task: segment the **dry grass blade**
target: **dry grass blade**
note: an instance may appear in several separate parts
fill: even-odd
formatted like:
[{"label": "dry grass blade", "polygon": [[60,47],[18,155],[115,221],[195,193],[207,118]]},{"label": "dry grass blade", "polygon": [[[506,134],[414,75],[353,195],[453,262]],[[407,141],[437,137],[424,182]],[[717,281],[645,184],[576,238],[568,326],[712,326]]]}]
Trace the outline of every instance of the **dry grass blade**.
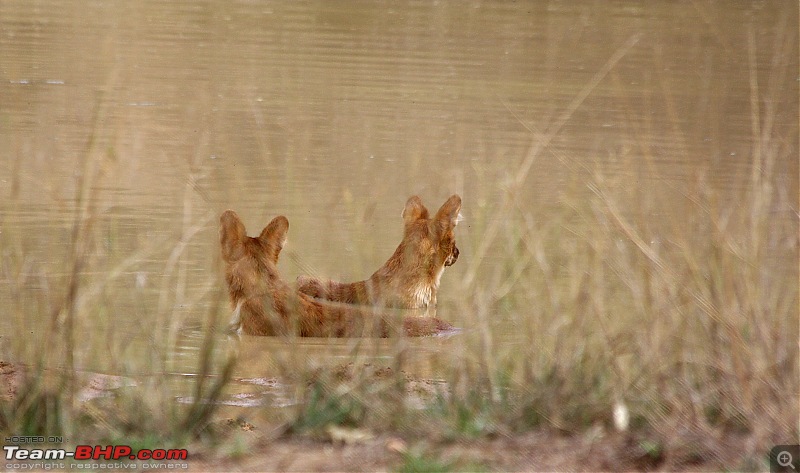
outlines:
[{"label": "dry grass blade", "polygon": [[479,246],[475,252],[463,280],[464,287],[469,287],[473,284],[481,263],[487,252],[494,242],[503,220],[502,216],[507,215],[515,199],[515,195],[524,183],[536,158],[540,153],[561,130],[585,100],[603,79],[639,40],[641,35],[637,34],[632,36],[622,45],[615,52],[604,65],[582,89],[554,123],[548,127],[546,133],[542,136],[535,136],[525,158],[519,167],[509,188],[504,195],[503,201],[495,217],[490,223],[480,241]]}]

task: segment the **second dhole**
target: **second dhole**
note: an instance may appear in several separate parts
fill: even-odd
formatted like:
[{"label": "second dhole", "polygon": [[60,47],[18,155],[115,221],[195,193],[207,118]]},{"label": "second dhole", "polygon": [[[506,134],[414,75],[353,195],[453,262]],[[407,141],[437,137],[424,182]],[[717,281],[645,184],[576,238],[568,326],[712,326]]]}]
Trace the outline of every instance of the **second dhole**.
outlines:
[{"label": "second dhole", "polygon": [[367,280],[351,283],[321,280],[307,276],[300,276],[297,281],[299,292],[321,299],[352,304],[405,308],[435,307],[440,279],[445,268],[454,264],[460,255],[455,240],[454,230],[460,219],[461,197],[453,194],[431,218],[427,209],[418,196],[409,197],[402,214],[404,225],[403,239],[390,259]]}]

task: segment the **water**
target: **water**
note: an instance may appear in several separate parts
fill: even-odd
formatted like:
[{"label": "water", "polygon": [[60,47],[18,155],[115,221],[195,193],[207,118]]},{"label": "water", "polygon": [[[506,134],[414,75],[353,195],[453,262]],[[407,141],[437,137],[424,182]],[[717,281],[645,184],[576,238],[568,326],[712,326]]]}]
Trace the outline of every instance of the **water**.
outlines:
[{"label": "water", "polygon": [[[548,215],[570,199],[592,196],[587,184],[599,173],[616,185],[641,189],[658,203],[654,222],[666,213],[686,211],[679,197],[701,177],[722,196],[740,196],[756,158],[754,135],[772,136],[775,184],[788,196],[798,196],[797,124],[798,110],[797,7],[790,2],[714,3],[471,2],[363,3],[323,2],[35,2],[0,2],[0,239],[8,280],[50,303],[26,304],[35,317],[48,317],[69,269],[68,250],[81,182],[89,183],[86,201],[96,214],[87,285],[106,281],[97,295],[109,307],[103,329],[139,339],[154,311],[181,313],[181,321],[158,319],[184,335],[173,357],[177,375],[193,372],[202,335],[199,328],[221,285],[216,220],[225,208],[236,209],[254,235],[276,214],[289,217],[289,243],[280,267],[286,280],[308,271],[345,280],[365,279],[392,253],[402,235],[400,213],[408,196],[419,193],[433,212],[452,192],[463,196],[465,221],[456,232],[463,259],[444,274],[438,316],[460,324],[460,282],[479,241],[531,147],[561,119],[563,125],[537,157],[515,199],[522,208]],[[258,360],[236,374],[242,379],[269,378],[271,350],[265,340],[245,344]],[[796,197],[772,203],[776,219],[797,220]],[[172,272],[167,271],[169,256],[182,234],[193,234]],[[435,354],[453,342],[438,339],[418,342]],[[160,299],[164,288],[181,287],[173,301]],[[12,291],[0,291],[0,307],[8,307]],[[3,322],[6,341],[13,338],[11,317]],[[636,204],[622,202],[625,214],[638,212]],[[146,351],[147,344],[130,344],[132,354]],[[754,116],[751,95],[754,90],[760,110]],[[313,341],[305,348],[314,359]],[[91,367],[88,354],[78,360]],[[602,74],[616,53],[621,56]]]}]

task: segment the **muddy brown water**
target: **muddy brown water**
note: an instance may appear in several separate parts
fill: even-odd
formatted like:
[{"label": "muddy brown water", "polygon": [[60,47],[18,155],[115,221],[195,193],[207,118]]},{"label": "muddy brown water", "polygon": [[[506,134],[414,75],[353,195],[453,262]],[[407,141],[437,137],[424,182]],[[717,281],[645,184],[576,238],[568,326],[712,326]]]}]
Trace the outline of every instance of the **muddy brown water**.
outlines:
[{"label": "muddy brown water", "polygon": [[[169,320],[152,316],[159,311],[181,315],[175,352],[164,354],[177,374],[193,374],[202,338],[200,327],[221,286],[216,220],[225,208],[236,209],[254,235],[276,214],[290,219],[289,244],[280,266],[286,280],[308,271],[349,280],[366,278],[391,254],[401,236],[401,211],[408,196],[419,193],[432,211],[454,192],[463,196],[465,221],[456,230],[462,259],[443,274],[438,316],[459,325],[464,297],[458,293],[474,252],[531,147],[548,139],[516,193],[518,211],[502,217],[521,220],[526,208],[557,213],[566,200],[592,196],[588,185],[598,173],[622,186],[640,188],[658,203],[648,219],[686,210],[681,194],[701,177],[720,196],[740,196],[756,158],[754,134],[773,137],[774,185],[788,196],[769,209],[777,220],[797,221],[798,11],[792,2],[391,2],[36,2],[0,2],[0,240],[5,272],[0,307],[13,307],[0,323],[5,351],[18,340],[20,320],[49,318],[69,270],[69,243],[81,193],[93,216],[85,285],[97,289],[85,304],[104,307],[102,324],[84,340],[115,334],[115,350],[137,360],[151,356],[146,338],[154,320],[169,330]],[[236,376],[253,385],[273,383],[274,360],[293,351],[274,340],[248,339],[237,348],[248,353]],[[436,354],[454,344],[453,337],[412,342],[420,374],[437,377]],[[349,341],[298,341],[309,359],[349,355]],[[85,368],[105,369],[93,350],[76,357]],[[192,236],[172,267],[169,258],[182,233]],[[392,354],[391,343],[376,343],[373,361]],[[515,326],[496,328],[512,343]],[[623,213],[636,214],[636,204],[622,201]],[[478,270],[476,286],[492,273]],[[754,129],[753,94],[760,124]],[[232,344],[221,332],[218,346]]]}]

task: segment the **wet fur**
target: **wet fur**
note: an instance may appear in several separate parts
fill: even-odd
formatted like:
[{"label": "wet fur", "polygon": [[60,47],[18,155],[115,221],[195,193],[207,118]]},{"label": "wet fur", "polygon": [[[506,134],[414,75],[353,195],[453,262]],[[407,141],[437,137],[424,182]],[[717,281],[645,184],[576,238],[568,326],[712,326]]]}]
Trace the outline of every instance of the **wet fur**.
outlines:
[{"label": "wet fur", "polygon": [[247,236],[245,227],[236,213],[227,209],[220,218],[220,241],[223,259],[225,263],[225,277],[233,310],[231,327],[249,335],[277,335],[294,334],[311,337],[343,337],[376,336],[384,337],[397,333],[400,326],[406,336],[418,336],[431,335],[452,329],[452,325],[433,317],[396,316],[387,312],[380,312],[368,307],[350,307],[317,301],[291,287],[281,279],[277,269],[278,258],[286,240],[289,223],[285,216],[275,217],[256,238]]},{"label": "wet fur", "polygon": [[435,307],[440,279],[445,267],[454,264],[460,253],[455,243],[454,229],[460,219],[461,199],[458,195],[452,195],[442,206],[433,218],[429,218],[429,212],[417,195],[409,198],[403,211],[404,229],[403,239],[390,259],[367,280],[351,283],[344,283],[305,276],[298,277],[298,290],[302,293],[321,299],[351,304],[406,308]]}]

